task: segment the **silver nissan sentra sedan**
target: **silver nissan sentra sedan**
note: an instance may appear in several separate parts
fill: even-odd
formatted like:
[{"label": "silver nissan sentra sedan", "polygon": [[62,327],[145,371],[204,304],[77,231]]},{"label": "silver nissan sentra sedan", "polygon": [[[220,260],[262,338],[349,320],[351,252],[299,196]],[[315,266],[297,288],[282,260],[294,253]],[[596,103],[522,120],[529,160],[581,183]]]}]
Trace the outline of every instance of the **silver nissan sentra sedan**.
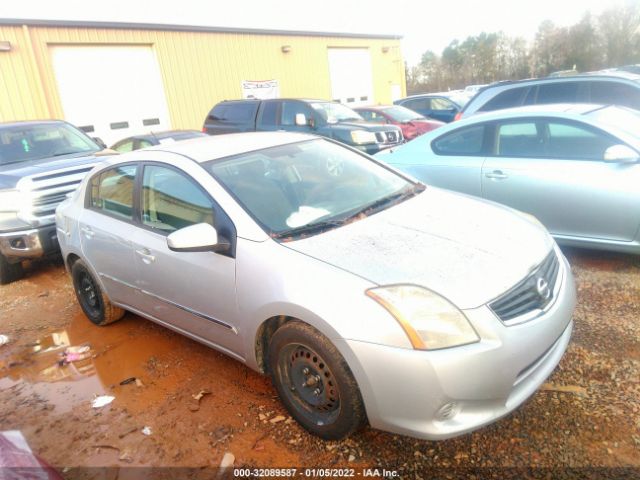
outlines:
[{"label": "silver nissan sentra sedan", "polygon": [[193,140],[112,157],[90,172],[74,195],[57,209],[58,238],[79,302],[86,316],[98,326],[120,320],[126,309],[223,352],[271,378],[285,407],[307,430],[325,439],[342,438],[368,422],[374,428],[427,439],[444,439],[468,432],[508,414],[531,396],[559,363],[571,337],[575,292],[570,266],[548,233],[535,218],[503,206],[426,186],[356,151],[326,139],[292,133],[274,132],[226,135]]}]

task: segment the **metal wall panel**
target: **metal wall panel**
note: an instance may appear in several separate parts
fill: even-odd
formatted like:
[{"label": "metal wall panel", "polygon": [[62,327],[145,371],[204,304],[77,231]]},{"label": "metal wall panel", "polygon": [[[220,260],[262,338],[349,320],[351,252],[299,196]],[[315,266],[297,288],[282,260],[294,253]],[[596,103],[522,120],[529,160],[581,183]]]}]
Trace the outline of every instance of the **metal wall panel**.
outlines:
[{"label": "metal wall panel", "polygon": [[[327,52],[329,47],[364,47],[370,49],[373,74],[374,97],[378,103],[391,103],[392,85],[400,84],[405,95],[404,67],[398,39],[259,34],[259,33],[181,31],[84,27],[2,26],[0,30],[0,40],[9,40],[14,48],[9,52],[0,52],[0,119],[5,121],[29,118],[64,118],[52,66],[49,45],[151,45],[158,59],[173,128],[200,128],[209,109],[220,100],[240,98],[242,80],[279,80],[281,97],[305,97],[331,99],[331,87]],[[281,51],[284,45],[291,47],[288,53]]]}]

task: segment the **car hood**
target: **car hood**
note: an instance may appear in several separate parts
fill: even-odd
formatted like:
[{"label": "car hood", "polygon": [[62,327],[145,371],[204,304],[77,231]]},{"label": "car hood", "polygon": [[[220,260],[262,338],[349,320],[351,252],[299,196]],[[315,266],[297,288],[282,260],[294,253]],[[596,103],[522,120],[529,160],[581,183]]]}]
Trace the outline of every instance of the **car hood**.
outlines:
[{"label": "car hood", "polygon": [[282,244],[289,248],[357,275],[379,285],[406,283],[424,286],[446,297],[461,309],[475,308],[492,300],[512,287],[544,259],[553,246],[553,240],[542,226],[506,207],[455,193],[429,187],[424,192],[400,204],[366,218],[312,237]]},{"label": "car hood", "polygon": [[394,125],[380,124],[371,123],[364,121],[340,121],[342,122],[326,124],[331,128],[342,128],[350,130],[359,129],[374,132],[382,132],[392,130],[399,130],[399,127]]},{"label": "car hood", "polygon": [[89,154],[91,155],[53,157],[23,162],[4,165],[0,165],[0,189],[9,188],[14,188],[19,180],[24,177],[54,170],[70,167],[95,164],[107,158],[98,151],[99,155]]}]

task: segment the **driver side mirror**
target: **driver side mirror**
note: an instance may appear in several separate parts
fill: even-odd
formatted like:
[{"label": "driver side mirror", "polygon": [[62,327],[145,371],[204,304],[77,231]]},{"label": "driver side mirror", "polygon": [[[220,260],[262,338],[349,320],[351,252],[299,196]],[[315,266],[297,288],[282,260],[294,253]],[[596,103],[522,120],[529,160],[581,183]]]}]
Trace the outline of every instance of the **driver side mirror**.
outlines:
[{"label": "driver side mirror", "polygon": [[604,161],[614,163],[633,163],[637,162],[640,158],[637,152],[631,148],[627,146],[622,144],[617,144],[619,145],[614,145],[606,149],[604,153]]},{"label": "driver side mirror", "polygon": [[302,113],[297,113],[295,116],[295,125],[298,126],[307,126],[307,121],[306,116]]},{"label": "driver side mirror", "polygon": [[91,137],[94,142],[103,149],[107,149],[108,148],[104,141],[99,137]]},{"label": "driver side mirror", "polygon": [[226,239],[219,237],[216,229],[208,223],[201,223],[185,227],[169,234],[167,238],[167,245],[170,250],[178,252],[199,252],[212,251],[218,253],[227,252],[230,248],[230,244]]}]

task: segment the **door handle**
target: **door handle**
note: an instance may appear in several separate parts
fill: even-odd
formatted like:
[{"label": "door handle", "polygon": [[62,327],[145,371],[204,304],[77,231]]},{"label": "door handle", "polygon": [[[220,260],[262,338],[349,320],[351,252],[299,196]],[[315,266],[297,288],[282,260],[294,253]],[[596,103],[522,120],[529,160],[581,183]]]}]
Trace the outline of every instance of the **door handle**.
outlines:
[{"label": "door handle", "polygon": [[86,238],[90,239],[91,238],[95,235],[95,232],[89,227],[81,227],[81,231],[85,234]]},{"label": "door handle", "polygon": [[141,257],[142,261],[146,264],[150,264],[155,261],[155,256],[151,254],[150,250],[146,248],[143,248],[135,251]]},{"label": "door handle", "polygon": [[508,175],[504,173],[500,170],[495,170],[492,172],[484,174],[487,178],[500,180],[508,178]]}]

